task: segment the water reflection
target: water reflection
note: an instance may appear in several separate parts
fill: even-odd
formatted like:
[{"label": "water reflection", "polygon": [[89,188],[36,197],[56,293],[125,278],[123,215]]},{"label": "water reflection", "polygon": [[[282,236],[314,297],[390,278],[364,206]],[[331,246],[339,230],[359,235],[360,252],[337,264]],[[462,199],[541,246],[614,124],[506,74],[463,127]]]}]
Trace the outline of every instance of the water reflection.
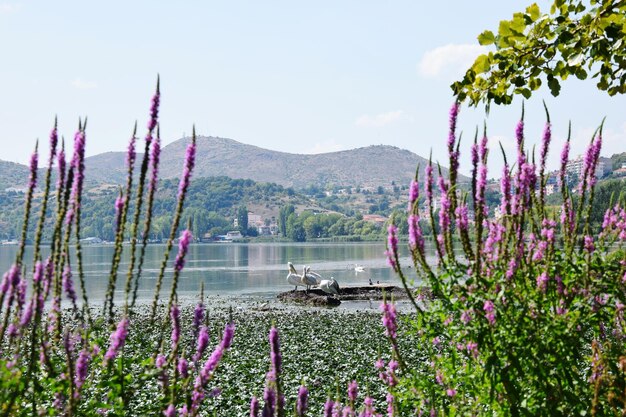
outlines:
[{"label": "water reflection", "polygon": [[[271,295],[292,288],[285,281],[288,260],[300,270],[304,264],[326,277],[334,276],[341,285],[366,285],[370,279],[374,282],[397,282],[397,278],[386,264],[384,243],[266,243],[246,244],[226,243],[222,244],[193,244],[189,249],[186,264],[178,284],[180,296],[191,296],[199,292],[200,282],[204,283],[205,291],[210,294],[248,294]],[[87,290],[91,299],[102,299],[106,292],[114,247],[103,245],[83,247],[83,266]],[[142,299],[151,299],[166,245],[148,245],[138,295]],[[125,246],[118,276],[116,297],[121,297],[129,263],[129,247]],[[14,260],[17,250],[16,246],[2,246],[0,250],[0,271],[7,271]],[[176,248],[172,248],[163,285],[163,292],[168,293],[171,285],[171,267],[176,254]],[[26,262],[31,262],[32,248],[28,247],[25,256]],[[356,273],[354,269],[356,263],[366,268],[364,272]],[[44,247],[42,255],[44,259],[48,254]],[[76,261],[73,253],[70,261],[75,265]]]}]

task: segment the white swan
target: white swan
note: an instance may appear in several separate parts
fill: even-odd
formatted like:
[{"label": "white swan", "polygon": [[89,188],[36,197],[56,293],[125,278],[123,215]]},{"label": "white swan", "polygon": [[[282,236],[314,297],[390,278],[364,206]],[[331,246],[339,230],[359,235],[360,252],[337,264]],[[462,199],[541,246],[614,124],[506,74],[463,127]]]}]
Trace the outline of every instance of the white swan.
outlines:
[{"label": "white swan", "polygon": [[356,273],[360,272],[364,272],[365,270],[365,268],[364,267],[357,264],[356,263],[354,269]]},{"label": "white swan", "polygon": [[317,281],[310,272],[310,266],[304,266],[303,269],[303,273],[301,277],[301,285],[305,285],[307,290],[307,294],[311,286],[313,286],[317,285]]},{"label": "white swan", "polygon": [[291,262],[288,262],[288,268],[289,274],[288,274],[286,279],[288,283],[295,286],[294,291],[296,291],[298,286],[305,286],[306,288],[306,285],[302,283],[302,278],[297,272],[294,266]]},{"label": "white swan", "polygon": [[319,283],[319,287],[324,293],[339,295],[339,286],[336,280],[332,277],[328,280],[324,279]]}]

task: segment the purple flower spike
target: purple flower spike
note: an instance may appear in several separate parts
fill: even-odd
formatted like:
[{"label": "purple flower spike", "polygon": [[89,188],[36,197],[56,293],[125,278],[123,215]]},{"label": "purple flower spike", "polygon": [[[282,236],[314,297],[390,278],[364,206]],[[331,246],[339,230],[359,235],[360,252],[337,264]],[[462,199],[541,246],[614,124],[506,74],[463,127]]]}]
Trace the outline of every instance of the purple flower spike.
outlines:
[{"label": "purple flower spike", "polygon": [[182,176],[179,183],[178,194],[179,201],[186,192],[190,182],[191,173],[194,167],[195,163],[196,146],[194,142],[188,145],[186,152],[185,164]]},{"label": "purple flower spike", "polygon": [[503,169],[500,188],[502,197],[501,200],[501,214],[510,214],[511,210],[510,206],[511,194],[511,181],[509,173],[509,169],[508,164],[505,163]]},{"label": "purple flower spike", "polygon": [[385,328],[385,335],[390,338],[393,345],[395,346],[395,342],[397,335],[397,321],[395,305],[390,303],[385,300],[381,305],[381,309],[383,313],[382,318],[382,323]]},{"label": "purple flower spike", "polygon": [[125,197],[121,195],[120,195],[116,198],[115,203],[116,223],[116,224],[119,228],[120,224],[122,215],[123,207],[125,203]]},{"label": "purple flower spike", "polygon": [[275,327],[271,327],[269,335],[270,351],[272,370],[278,375],[281,373],[282,360],[280,349],[279,334],[277,329]]},{"label": "purple flower spike", "polygon": [[180,272],[183,268],[185,263],[185,257],[188,250],[189,245],[192,239],[192,234],[187,228],[182,234],[179,240],[179,248],[177,256],[175,261],[174,268],[176,272]]},{"label": "purple flower spike", "polygon": [[296,408],[296,413],[298,417],[304,416],[305,413],[308,406],[308,390],[306,386],[302,385],[299,389],[298,394]]},{"label": "purple flower spike", "polygon": [[150,190],[156,190],[158,181],[158,169],[160,158],[160,150],[161,152],[160,143],[160,139],[161,138],[157,137],[152,144],[151,159],[152,169],[152,173],[150,183]]},{"label": "purple flower spike", "polygon": [[136,141],[136,137],[133,135],[130,140],[128,145],[126,157],[126,164],[129,169],[132,169],[134,165],[136,157],[136,152],[135,147]]},{"label": "purple flower spike", "polygon": [[412,214],[408,216],[409,236],[409,244],[412,249],[417,249],[420,253],[424,253],[424,241],[422,232],[421,228],[419,224],[419,216]]},{"label": "purple flower spike", "polygon": [[254,396],[253,396],[250,403],[250,412],[249,417],[258,417],[259,409],[259,403],[258,399]]},{"label": "purple flower spike", "polygon": [[104,357],[106,364],[111,360],[115,359],[119,351],[124,345],[128,332],[128,328],[129,322],[128,318],[124,317],[118,324],[117,328],[111,335],[109,340],[110,344],[109,348],[106,353]]},{"label": "purple flower spike", "polygon": [[28,188],[29,192],[34,190],[36,186],[37,182],[38,155],[37,149],[37,147],[33,153],[32,153],[30,161],[30,169],[29,184]]},{"label": "purple flower spike", "polygon": [[409,193],[409,201],[412,205],[418,199],[419,195],[419,185],[417,181],[413,180],[412,180],[410,184]]},{"label": "purple flower spike", "polygon": [[58,173],[59,171],[56,187],[58,189],[62,188],[63,185],[65,180],[66,166],[66,162],[64,149],[62,148],[58,154],[57,158],[58,168]]},{"label": "purple flower spike", "polygon": [[150,117],[147,128],[151,133],[155,128],[157,124],[160,101],[160,91],[157,83],[157,90],[152,98],[151,106],[150,111]]},{"label": "purple flower spike", "polygon": [[169,404],[167,408],[163,411],[163,415],[166,417],[175,417],[176,415],[176,410],[174,405],[173,404]]},{"label": "purple flower spike", "polygon": [[66,265],[64,269],[63,276],[62,275],[63,286],[66,294],[71,301],[73,306],[76,307],[76,299],[77,301],[76,293],[74,289],[71,271],[70,266]]},{"label": "purple flower spike", "polygon": [[542,173],[544,170],[550,143],[551,141],[551,124],[548,122],[546,122],[542,138],[540,153],[540,167]]},{"label": "purple flower spike", "polygon": [[196,332],[200,327],[200,326],[204,319],[205,315],[205,307],[203,303],[202,302],[198,302],[194,310],[193,326]]},{"label": "purple flower spike", "polygon": [[328,398],[325,403],[324,406],[323,416],[326,417],[332,417],[332,413],[334,404],[334,402],[332,399]]},{"label": "purple flower spike", "polygon": [[426,189],[426,195],[429,206],[430,204],[431,206],[433,194],[432,196],[433,173],[433,169],[432,164],[428,164],[425,169],[426,179],[425,185]]},{"label": "purple flower spike", "polygon": [[397,236],[397,228],[394,224],[390,224],[388,228],[387,250],[385,253],[387,256],[388,264],[396,271],[398,267],[396,264],[395,256],[397,252],[397,245],[398,241]]},{"label": "purple flower spike", "polygon": [[51,130],[49,143],[50,145],[49,164],[52,165],[54,159],[56,154],[56,150],[58,142],[58,136],[56,122],[55,120],[55,127]]},{"label": "purple flower spike", "polygon": [[177,365],[177,370],[179,374],[180,374],[182,378],[187,378],[188,376],[188,363],[186,359],[184,358],[179,358]]},{"label": "purple flower spike", "polygon": [[171,336],[172,350],[176,347],[179,341],[180,337],[180,308],[175,304],[171,307],[170,315],[172,322],[172,331]]},{"label": "purple flower spike", "polygon": [[89,363],[91,359],[91,355],[88,349],[84,347],[79,354],[78,358],[76,362],[76,370],[74,379],[74,383],[76,387],[77,391],[80,391],[86,379]]},{"label": "purple flower spike", "polygon": [[202,356],[208,345],[209,339],[209,335],[206,326],[202,326],[200,329],[197,340],[197,344],[196,351],[193,357],[194,362],[198,362]]},{"label": "purple flower spike", "polygon": [[462,203],[455,210],[456,226],[461,230],[468,230],[469,221],[468,217],[469,213],[468,212],[468,208],[466,204]]},{"label": "purple flower spike", "polygon": [[354,380],[348,384],[348,395],[349,401],[353,404],[354,404],[357,398],[358,392],[358,386],[357,381]]}]

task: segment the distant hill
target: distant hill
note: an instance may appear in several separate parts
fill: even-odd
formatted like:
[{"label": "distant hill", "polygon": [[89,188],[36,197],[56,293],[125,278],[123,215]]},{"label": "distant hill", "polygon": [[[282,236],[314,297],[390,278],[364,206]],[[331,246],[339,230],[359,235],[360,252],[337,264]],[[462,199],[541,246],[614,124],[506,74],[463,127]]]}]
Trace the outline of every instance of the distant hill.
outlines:
[{"label": "distant hill", "polygon": [[4,161],[0,160],[0,191],[4,191],[8,188],[23,188],[28,185],[29,173],[29,169],[27,166],[12,162]]},{"label": "distant hill", "polygon": [[[276,183],[286,187],[303,188],[312,185],[332,185],[372,187],[389,186],[393,180],[396,184],[408,184],[413,176],[418,162],[424,170],[427,160],[407,150],[385,145],[372,146],[344,151],[311,155],[284,153],[241,143],[231,139],[215,137],[197,137],[197,158],[193,176],[198,178],[224,175],[233,178],[251,179],[255,181]],[[94,181],[114,183],[121,183],[125,177],[125,155],[121,152],[111,152],[86,158],[87,177]],[[162,178],[177,178],[181,173],[186,146],[191,140],[187,137],[165,146],[162,151],[160,171]]]},{"label": "distant hill", "polygon": [[[199,136],[197,140],[197,155],[193,178],[204,178],[218,176],[226,176],[236,179],[249,179],[259,182],[275,183],[285,187],[300,189],[314,185],[323,187],[334,186],[389,187],[392,182],[398,185],[408,185],[414,175],[416,167],[420,165],[420,177],[423,178],[426,159],[410,151],[387,145],[377,145],[343,151],[311,155],[288,153],[270,150],[224,138]],[[126,176],[125,152],[107,152],[86,158],[86,179],[90,185],[107,184],[124,184]],[[160,175],[162,179],[178,178],[182,170],[186,147],[190,140],[187,136],[164,147],[161,154]],[[23,165],[0,161],[0,192],[8,187],[25,185],[28,178],[28,168]],[[137,154],[136,172],[140,164],[143,154]],[[445,175],[448,170],[442,169]],[[461,181],[467,178],[460,176]]]}]

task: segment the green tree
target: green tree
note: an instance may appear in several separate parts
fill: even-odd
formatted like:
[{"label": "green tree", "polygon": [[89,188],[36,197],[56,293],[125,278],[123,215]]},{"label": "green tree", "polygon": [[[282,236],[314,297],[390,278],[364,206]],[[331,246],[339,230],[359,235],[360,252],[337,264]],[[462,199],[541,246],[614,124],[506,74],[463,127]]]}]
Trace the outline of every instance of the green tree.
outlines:
[{"label": "green tree", "polygon": [[479,56],[461,81],[455,82],[451,87],[460,101],[469,100],[471,105],[476,105],[480,102],[503,104],[510,104],[515,93],[528,98],[546,82],[553,96],[558,96],[562,82],[572,75],[582,80],[591,77],[597,79],[597,87],[611,95],[626,93],[626,3],[622,0],[554,0],[549,13],[542,13],[537,4],[532,4],[523,12],[515,13],[512,19],[500,21],[497,33],[487,29],[477,37],[480,45],[495,45],[495,50]]},{"label": "green tree", "polygon": [[287,236],[287,220],[290,215],[295,212],[295,207],[289,203],[288,205],[281,207],[279,210],[278,224],[279,230],[282,236]]},{"label": "green tree", "polygon": [[246,206],[240,206],[237,211],[237,215],[238,227],[241,232],[244,236],[246,236],[248,232],[248,210]]}]

